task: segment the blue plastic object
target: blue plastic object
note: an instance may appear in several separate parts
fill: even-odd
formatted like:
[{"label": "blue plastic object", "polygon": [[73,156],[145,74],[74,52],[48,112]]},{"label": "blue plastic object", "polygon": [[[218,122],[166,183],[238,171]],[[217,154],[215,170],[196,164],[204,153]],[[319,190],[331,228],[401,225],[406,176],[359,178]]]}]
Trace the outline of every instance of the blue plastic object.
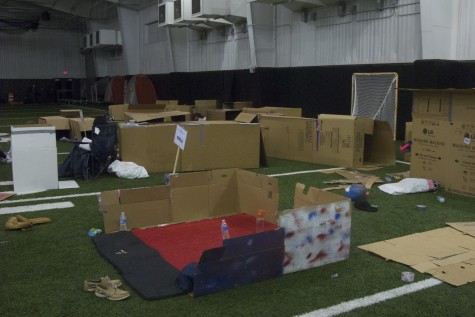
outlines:
[{"label": "blue plastic object", "polygon": [[368,194],[368,192],[365,186],[361,184],[354,184],[349,187],[345,189],[345,197],[347,197],[354,201],[358,200],[362,198]]}]

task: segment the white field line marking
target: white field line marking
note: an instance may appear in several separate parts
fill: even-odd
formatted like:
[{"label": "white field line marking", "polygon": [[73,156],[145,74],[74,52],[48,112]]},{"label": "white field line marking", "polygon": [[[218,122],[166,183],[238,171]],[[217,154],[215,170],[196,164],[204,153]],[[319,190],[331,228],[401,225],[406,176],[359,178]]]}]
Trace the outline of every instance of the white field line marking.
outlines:
[{"label": "white field line marking", "polygon": [[75,194],[70,195],[58,196],[43,197],[37,198],[22,199],[14,200],[8,200],[0,201],[0,205],[3,204],[9,204],[23,202],[37,201],[52,200],[58,199],[71,198],[89,196],[96,196],[100,194],[100,192],[95,192],[91,193]]},{"label": "white field line marking", "polygon": [[14,181],[2,181],[4,182],[0,182],[0,186],[6,186],[15,184],[12,182]]},{"label": "white field line marking", "polygon": [[12,207],[6,207],[0,208],[0,215],[1,215],[26,212],[35,211],[49,210],[56,209],[61,209],[74,207],[74,204],[71,202],[60,202],[56,203],[42,204],[35,205],[31,205]]},{"label": "white field line marking", "polygon": [[338,170],[346,169],[343,167],[335,167],[337,168],[333,168],[314,170],[301,171],[285,173],[277,174],[273,174],[267,176],[271,177],[274,177],[285,176],[301,174],[314,173],[327,171]]},{"label": "white field line marking", "polygon": [[317,310],[304,314],[295,317],[329,317],[334,316],[360,308],[372,305],[391,299],[395,298],[415,292],[438,285],[443,284],[440,280],[433,278],[427,279],[397,288],[361,298],[345,302],[326,308]]},{"label": "white field line marking", "polygon": [[61,152],[56,154],[60,155],[63,155],[70,154],[70,152]]},{"label": "white field line marking", "polygon": [[403,161],[397,160],[396,160],[396,162],[401,164],[412,165],[410,164],[412,163]]}]

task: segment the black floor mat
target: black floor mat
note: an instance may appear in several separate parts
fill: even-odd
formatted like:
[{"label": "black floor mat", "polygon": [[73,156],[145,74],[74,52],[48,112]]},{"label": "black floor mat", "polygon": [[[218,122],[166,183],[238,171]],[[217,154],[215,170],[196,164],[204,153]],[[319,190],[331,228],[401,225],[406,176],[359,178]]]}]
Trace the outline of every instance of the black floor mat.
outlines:
[{"label": "black floor mat", "polygon": [[150,300],[160,299],[183,294],[176,279],[180,272],[161,257],[159,253],[145,244],[131,232],[125,231],[115,233],[98,235],[92,238],[100,254],[106,258],[122,275],[127,284],[137,292],[142,298]]}]

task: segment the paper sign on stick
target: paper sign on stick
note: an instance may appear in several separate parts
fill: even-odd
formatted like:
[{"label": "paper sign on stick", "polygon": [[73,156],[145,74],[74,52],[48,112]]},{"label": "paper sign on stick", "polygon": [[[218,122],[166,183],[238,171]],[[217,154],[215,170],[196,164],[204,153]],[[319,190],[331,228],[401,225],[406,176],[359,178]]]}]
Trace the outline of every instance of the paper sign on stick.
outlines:
[{"label": "paper sign on stick", "polygon": [[187,135],[187,131],[179,125],[177,125],[174,139],[174,143],[182,150],[184,150],[186,142]]}]

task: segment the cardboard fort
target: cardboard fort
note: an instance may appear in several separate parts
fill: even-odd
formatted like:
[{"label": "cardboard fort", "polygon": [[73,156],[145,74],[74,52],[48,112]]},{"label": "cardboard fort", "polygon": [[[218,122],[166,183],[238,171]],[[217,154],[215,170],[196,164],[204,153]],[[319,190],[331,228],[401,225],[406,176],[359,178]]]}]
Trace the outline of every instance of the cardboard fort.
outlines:
[{"label": "cardboard fort", "polygon": [[222,104],[222,108],[225,109],[234,109],[241,110],[246,107],[252,107],[252,102],[250,101],[236,101],[234,102],[223,102]]},{"label": "cardboard fort", "polygon": [[164,110],[166,106],[165,104],[118,104],[116,105],[109,105],[108,109],[110,117],[111,115],[114,121],[125,121],[126,119],[125,112],[133,113],[131,112],[140,113],[145,113],[165,111]]},{"label": "cardboard fort", "polygon": [[71,118],[69,119],[70,125],[70,138],[75,139],[82,139],[85,135],[89,135],[93,125],[94,119],[95,118],[85,117],[83,119],[77,118]]},{"label": "cardboard fort", "polygon": [[302,115],[302,109],[300,108],[278,107],[263,107],[257,108],[245,107],[241,109],[244,112],[258,114],[266,114],[273,115],[286,116],[301,117]]},{"label": "cardboard fort", "polygon": [[266,155],[268,156],[291,160],[313,163],[315,161],[316,149],[316,119],[285,116],[277,116],[261,115],[259,118]]},{"label": "cardboard fort", "polygon": [[61,116],[44,116],[46,117],[41,117],[38,119],[38,123],[41,124],[45,124],[54,126],[56,130],[68,130],[69,132],[70,128],[69,119]]},{"label": "cardboard fort", "polygon": [[316,148],[315,163],[352,168],[367,168],[391,165],[395,165],[395,152],[392,132],[388,122],[353,116],[325,114],[318,115],[318,123],[316,134]]},{"label": "cardboard fort", "polygon": [[413,119],[412,123],[413,137],[411,151],[411,177],[429,178],[438,180],[446,190],[456,193],[469,196],[475,197],[475,89],[414,89],[413,94]]},{"label": "cardboard fort", "polygon": [[162,112],[148,112],[144,113],[140,112],[125,112],[126,121],[130,121],[132,120],[138,123],[142,123],[146,122],[149,123],[172,122],[179,122],[186,121],[190,119],[190,112],[174,111],[164,111]]},{"label": "cardboard fort", "polygon": [[12,169],[14,190],[16,194],[23,194],[42,191],[52,189],[58,189],[58,169],[56,144],[55,127],[50,125],[20,125],[11,127],[11,152],[14,159],[12,162]]},{"label": "cardboard fort", "polygon": [[[345,197],[313,188],[306,191],[303,184],[297,184],[293,209],[278,212],[279,194],[277,178],[238,169],[217,170],[170,175],[169,184],[159,186],[101,192],[105,234],[119,230],[119,217],[122,211],[126,213],[129,228],[158,226],[164,224],[197,221],[208,218],[219,218],[241,213],[254,215],[258,209],[264,209],[266,221],[279,225],[279,229],[262,232],[225,240],[221,248],[204,250],[199,262],[194,285],[193,295],[198,296],[259,281],[265,279],[346,259],[349,257],[351,219],[350,200]],[[244,269],[257,259],[260,264],[257,271]],[[245,268],[237,274],[232,274],[237,268]]]},{"label": "cardboard fort", "polygon": [[475,223],[471,222],[464,223],[448,223],[449,227],[441,228],[387,240],[359,246],[359,248],[372,252],[388,260],[392,260],[407,265],[416,270],[422,273],[428,273],[439,279],[451,284],[451,285],[458,286],[475,281]]},{"label": "cardboard fort", "polygon": [[[193,171],[235,167],[242,168],[257,168],[260,164],[260,128],[258,124],[244,124],[232,121],[202,121],[198,122],[184,122],[180,124],[187,132],[186,145],[184,151],[180,151],[177,164],[177,171]],[[173,171],[177,150],[174,140],[176,128],[176,123],[165,123],[154,125],[138,125],[118,124],[120,158],[124,161],[133,162],[144,167],[149,172],[153,173]]]},{"label": "cardboard fort", "polygon": [[64,110],[60,110],[60,114],[62,117],[69,118],[80,118],[81,112],[81,110],[79,109],[62,109]]},{"label": "cardboard fort", "polygon": [[241,112],[241,110],[231,109],[208,109],[206,112],[206,120],[213,121],[234,120]]}]

